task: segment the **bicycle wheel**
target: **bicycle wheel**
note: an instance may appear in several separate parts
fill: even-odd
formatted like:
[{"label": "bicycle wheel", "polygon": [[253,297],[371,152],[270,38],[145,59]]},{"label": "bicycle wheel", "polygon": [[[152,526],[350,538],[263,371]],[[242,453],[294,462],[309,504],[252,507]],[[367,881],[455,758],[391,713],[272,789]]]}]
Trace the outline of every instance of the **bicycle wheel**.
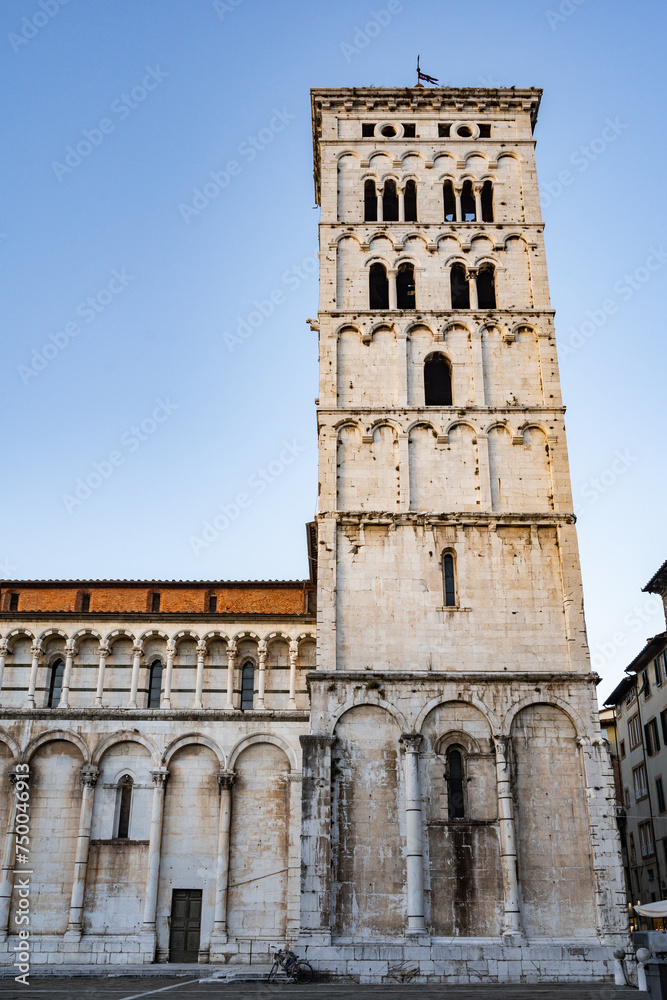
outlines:
[{"label": "bicycle wheel", "polygon": [[279,967],[278,963],[274,963],[269,973],[267,982],[271,982],[274,981],[277,970]]},{"label": "bicycle wheel", "polygon": [[307,984],[311,982],[314,974],[312,968],[309,963],[302,961],[298,963],[294,976],[295,981],[299,984]]}]

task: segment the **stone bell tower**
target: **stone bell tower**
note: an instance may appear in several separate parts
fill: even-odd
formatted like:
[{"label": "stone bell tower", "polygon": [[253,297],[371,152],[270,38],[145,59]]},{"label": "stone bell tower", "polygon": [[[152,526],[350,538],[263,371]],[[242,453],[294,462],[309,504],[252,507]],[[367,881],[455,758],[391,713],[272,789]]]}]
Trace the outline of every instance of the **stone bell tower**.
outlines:
[{"label": "stone bell tower", "polygon": [[[594,676],[590,671],[551,303],[549,297],[534,151],[540,90],[418,89],[325,89],[312,91],[316,196],[321,208],[319,346],[318,666],[310,675],[313,733],[304,739],[302,934],[313,956],[325,960],[332,941],[348,972],[359,956],[344,957],[346,941],[400,943],[429,970],[435,962],[443,979],[454,974],[453,952],[442,941],[460,938],[456,958],[479,959],[479,939],[489,978],[517,978],[528,969],[543,979],[608,974],[613,949],[624,934],[623,892],[609,763],[597,723]],[[392,964],[369,950],[368,975],[382,978]],[[558,957],[544,948],[544,939],[560,942]],[[571,949],[588,942],[587,959]]]}]

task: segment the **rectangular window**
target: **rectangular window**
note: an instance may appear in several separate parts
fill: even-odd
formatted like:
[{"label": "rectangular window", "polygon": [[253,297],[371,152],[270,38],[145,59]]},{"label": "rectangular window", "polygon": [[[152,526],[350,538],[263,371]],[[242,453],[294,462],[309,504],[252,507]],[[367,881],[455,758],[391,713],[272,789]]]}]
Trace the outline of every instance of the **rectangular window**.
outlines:
[{"label": "rectangular window", "polygon": [[91,595],[86,593],[81,595],[81,612],[85,613],[89,612],[90,608],[90,599]]},{"label": "rectangular window", "polygon": [[620,744],[620,754],[623,759],[626,755],[626,752],[625,741],[621,739]]},{"label": "rectangular window", "polygon": [[19,609],[19,593],[15,593],[10,595],[9,604],[9,612],[17,612]]},{"label": "rectangular window", "polygon": [[630,749],[632,750],[641,745],[641,733],[638,714],[636,714],[630,718],[628,722],[628,733],[630,741]]},{"label": "rectangular window", "polygon": [[662,729],[663,743],[667,745],[667,709],[663,709],[660,714],[661,727]]},{"label": "rectangular window", "polygon": [[654,856],[655,852],[653,836],[652,823],[649,821],[639,826],[640,847],[642,859]]},{"label": "rectangular window", "polygon": [[645,700],[651,696],[651,691],[650,682],[647,669],[644,669],[641,673],[641,691],[643,692]]},{"label": "rectangular window", "polygon": [[155,613],[160,611],[161,595],[160,593],[153,593],[151,599],[151,611]]},{"label": "rectangular window", "polygon": [[375,123],[362,123],[362,137],[373,137],[375,129]]},{"label": "rectangular window", "polygon": [[653,664],[654,667],[655,683],[657,687],[663,686],[662,685],[661,657],[656,657]]},{"label": "rectangular window", "polygon": [[217,595],[210,595],[208,599],[208,609],[209,613],[213,613],[217,612]]},{"label": "rectangular window", "polygon": [[416,127],[415,123],[403,123],[404,137],[407,138],[416,138]]},{"label": "rectangular window", "polygon": [[479,138],[491,138],[491,125],[488,123],[481,123],[478,125],[479,129]]},{"label": "rectangular window", "polygon": [[438,136],[441,138],[450,137],[450,133],[451,125],[447,124],[438,124]]},{"label": "rectangular window", "polygon": [[652,752],[657,753],[660,749],[660,744],[657,719],[655,717],[649,720],[648,726],[651,744]]},{"label": "rectangular window", "polygon": [[634,683],[632,687],[629,691],[626,697],[626,705],[629,706],[635,701],[636,691]]},{"label": "rectangular window", "polygon": [[643,763],[633,769],[633,777],[635,796],[636,800],[638,801],[646,797],[648,793],[647,784],[647,778],[645,765]]},{"label": "rectangular window", "polygon": [[656,791],[658,810],[660,813],[665,812],[666,808],[665,797],[664,792],[663,781],[661,777],[656,778]]}]

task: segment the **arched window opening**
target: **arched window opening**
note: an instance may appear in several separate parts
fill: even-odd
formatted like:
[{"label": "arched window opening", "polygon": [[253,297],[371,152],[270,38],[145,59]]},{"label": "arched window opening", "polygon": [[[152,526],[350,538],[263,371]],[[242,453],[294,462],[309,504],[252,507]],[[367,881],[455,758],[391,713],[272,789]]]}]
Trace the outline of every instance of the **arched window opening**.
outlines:
[{"label": "arched window opening", "polygon": [[482,186],[481,195],[482,221],[485,222],[494,222],[493,201],[493,185],[491,181],[487,179]]},{"label": "arched window opening", "polygon": [[487,265],[479,269],[477,280],[477,296],[479,309],[496,309],[495,273],[494,269],[491,265]]},{"label": "arched window opening", "polygon": [[371,265],[369,273],[369,293],[370,309],[389,309],[389,287],[386,269],[383,264],[376,262]]},{"label": "arched window opening", "polygon": [[470,297],[469,286],[465,268],[461,263],[455,263],[451,269],[451,297],[453,309],[470,309]]},{"label": "arched window opening", "polygon": [[147,708],[159,708],[161,700],[162,680],[162,673],[163,671],[162,664],[159,660],[155,660],[151,665],[149,679],[148,703]]},{"label": "arched window opening", "polygon": [[396,303],[398,309],[416,309],[415,280],[414,266],[410,263],[404,263],[400,265],[396,278]]},{"label": "arched window opening", "polygon": [[365,181],[364,190],[364,220],[373,222],[377,221],[377,194],[374,180],[369,179]]},{"label": "arched window opening", "polygon": [[444,220],[448,222],[456,222],[456,199],[453,184],[451,180],[446,180],[444,183]]},{"label": "arched window opening", "polygon": [[447,752],[446,765],[446,773],[448,793],[448,812],[449,820],[465,819],[465,791],[463,754],[459,748],[452,748]]},{"label": "arched window opening", "polygon": [[64,671],[64,663],[62,659],[58,659],[52,664],[49,687],[48,707],[57,707],[61,697]]},{"label": "arched window opening", "polygon": [[398,196],[395,181],[391,180],[387,180],[384,185],[383,196],[383,221],[387,222],[392,221],[398,221],[399,217],[399,207]]},{"label": "arched window opening", "polygon": [[452,391],[451,368],[449,361],[443,354],[435,352],[427,357],[424,364],[425,406],[452,406]]},{"label": "arched window opening", "polygon": [[472,222],[476,221],[476,203],[472,183],[470,180],[466,180],[463,185],[461,196],[461,205],[462,221],[467,222]]},{"label": "arched window opening", "polygon": [[456,594],[455,565],[454,555],[450,552],[446,552],[443,557],[444,603],[445,607],[457,607]]},{"label": "arched window opening", "polygon": [[242,667],[241,709],[243,711],[252,710],[254,701],[254,683],[255,669],[253,663],[248,661]]},{"label": "arched window opening", "polygon": [[132,777],[128,775],[124,775],[120,780],[118,784],[118,802],[116,839],[128,839],[129,835],[133,785],[133,781]]},{"label": "arched window opening", "polygon": [[417,222],[417,188],[415,180],[408,180],[405,185],[404,198],[404,218],[406,222]]}]

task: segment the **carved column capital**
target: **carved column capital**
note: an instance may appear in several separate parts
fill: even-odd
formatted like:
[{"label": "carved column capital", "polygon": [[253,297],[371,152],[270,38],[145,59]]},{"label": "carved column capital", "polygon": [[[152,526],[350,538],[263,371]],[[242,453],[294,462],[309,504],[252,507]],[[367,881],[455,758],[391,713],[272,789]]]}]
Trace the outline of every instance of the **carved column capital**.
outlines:
[{"label": "carved column capital", "polygon": [[506,761],[508,756],[511,738],[505,735],[495,734],[493,737],[493,741],[497,759],[504,761]]},{"label": "carved column capital", "polygon": [[336,741],[336,736],[325,734],[307,734],[299,736],[299,741],[302,748],[312,747],[316,747],[321,749],[333,746]]},{"label": "carved column capital", "polygon": [[31,652],[33,657],[39,657],[42,652],[42,645],[41,640],[37,640],[32,643],[31,648]]},{"label": "carved column capital", "polygon": [[75,645],[73,640],[68,640],[65,645],[64,650],[66,657],[74,657],[75,653]]},{"label": "carved column capital", "polygon": [[258,655],[261,659],[263,657],[265,658],[267,654],[268,648],[268,644],[266,640],[260,640],[257,647],[258,651]]},{"label": "carved column capital", "polygon": [[222,769],[217,773],[217,778],[220,790],[231,790],[236,780],[237,776],[236,772],[233,770],[226,770]]},{"label": "carved column capital", "polygon": [[203,640],[198,640],[196,647],[196,652],[198,657],[204,657],[206,654],[206,642]]},{"label": "carved column capital", "polygon": [[[16,764],[8,771],[8,778],[11,784],[14,785],[19,781],[28,781],[30,778],[30,771],[29,769],[18,772]],[[25,767],[25,764],[20,766]]]},{"label": "carved column capital", "polygon": [[174,639],[169,639],[166,644],[166,651],[167,655],[174,656],[176,651],[176,644]]},{"label": "carved column capital", "polygon": [[289,654],[291,659],[294,658],[295,660],[298,655],[298,642],[295,640],[291,640],[289,644]]},{"label": "carved column capital", "polygon": [[98,656],[105,656],[105,657],[110,655],[110,647],[108,642],[105,640],[99,642],[98,651]]},{"label": "carved column capital", "polygon": [[234,659],[237,654],[237,647],[236,642],[233,640],[228,643],[227,648],[227,659]]},{"label": "carved column capital", "polygon": [[86,786],[94,788],[98,780],[100,771],[98,767],[93,765],[86,765],[81,768],[80,775],[80,781],[82,787]]},{"label": "carved column capital", "polygon": [[133,656],[143,656],[143,646],[141,642],[133,642]]},{"label": "carved column capital", "polygon": [[0,640],[0,655],[6,655],[6,654],[8,650],[8,644],[6,639],[2,639],[4,640]]},{"label": "carved column capital", "polygon": [[412,753],[419,753],[420,748],[424,737],[420,734],[412,733],[403,733],[400,738],[400,742],[404,745],[407,752]]},{"label": "carved column capital", "polygon": [[151,770],[151,773],[153,781],[156,786],[165,785],[170,773],[166,767],[160,767]]}]

